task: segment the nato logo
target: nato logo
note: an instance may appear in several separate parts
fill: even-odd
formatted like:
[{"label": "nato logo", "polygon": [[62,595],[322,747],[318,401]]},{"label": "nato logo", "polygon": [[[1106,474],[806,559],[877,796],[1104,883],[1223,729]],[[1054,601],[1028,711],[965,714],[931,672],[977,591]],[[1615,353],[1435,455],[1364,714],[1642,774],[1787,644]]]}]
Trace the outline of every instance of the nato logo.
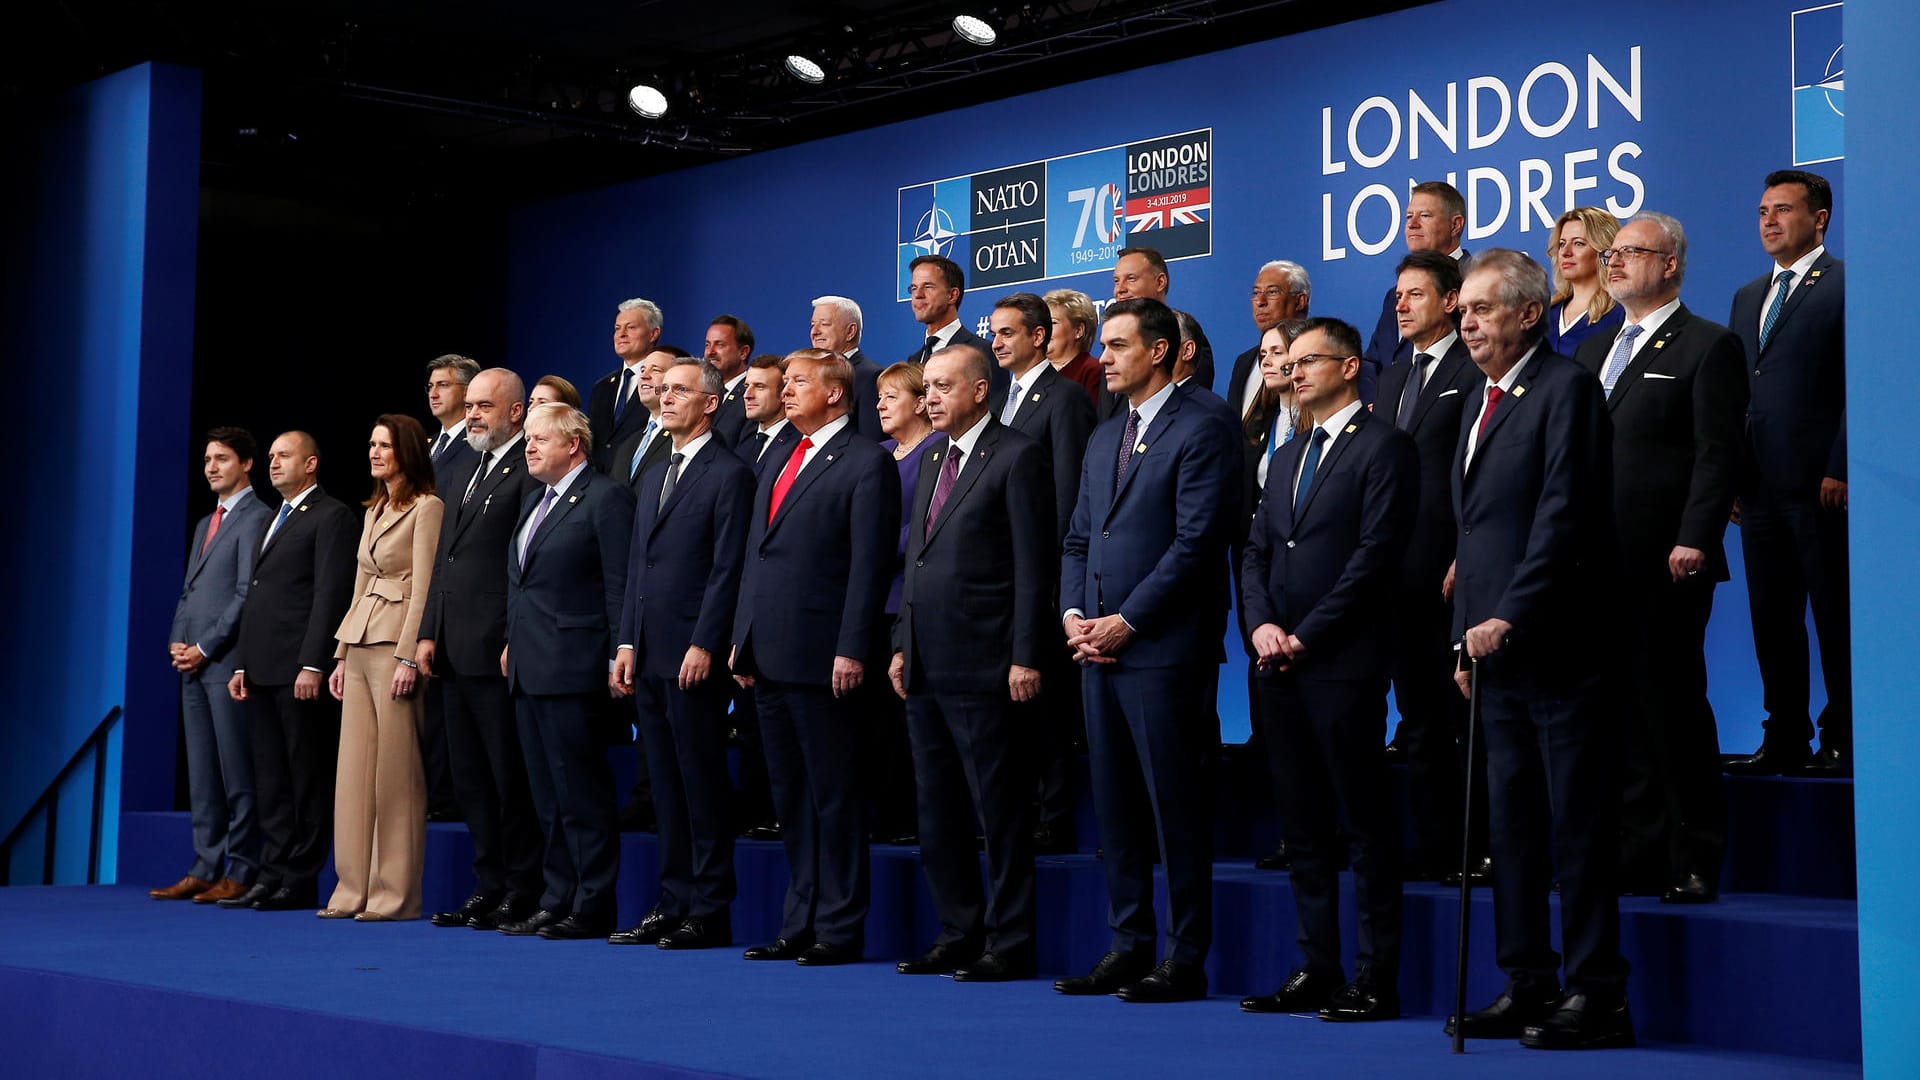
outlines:
[{"label": "nato logo", "polygon": [[1836,3],[1791,13],[1793,113],[1793,159],[1795,165],[1807,165],[1844,158],[1844,68],[1841,3]]}]

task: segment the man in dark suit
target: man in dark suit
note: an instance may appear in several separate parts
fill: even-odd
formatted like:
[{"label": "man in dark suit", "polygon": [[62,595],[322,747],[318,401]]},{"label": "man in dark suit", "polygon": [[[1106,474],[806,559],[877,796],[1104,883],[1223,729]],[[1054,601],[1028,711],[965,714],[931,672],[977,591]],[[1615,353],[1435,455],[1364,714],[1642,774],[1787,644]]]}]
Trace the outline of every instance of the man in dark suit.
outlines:
[{"label": "man in dark suit", "polygon": [[755,337],[749,325],[744,320],[729,314],[715,316],[709,327],[705,341],[704,358],[721,373],[723,388],[712,429],[725,447],[734,447],[753,427],[745,412],[743,382],[755,344]]},{"label": "man in dark suit", "polygon": [[[1034,439],[1041,447],[1043,465],[1052,484],[1053,502],[1046,524],[1056,550],[1069,524],[1078,493],[1080,472],[1087,440],[1094,425],[1094,412],[1080,386],[1063,378],[1045,358],[1052,331],[1052,313],[1043,299],[1033,293],[1014,293],[998,301],[990,316],[992,350],[1000,368],[1009,375],[1012,386],[998,418],[1007,428]],[[1055,854],[1073,851],[1077,845],[1072,813],[1074,795],[1067,778],[1071,746],[1085,735],[1079,692],[1080,677],[1062,638],[1050,637],[1041,657],[1042,691],[1031,706],[1018,710],[1038,728],[1039,800],[1034,842],[1037,853]]]},{"label": "man in dark suit", "polygon": [[1729,329],[1693,315],[1679,300],[1688,247],[1681,223],[1666,215],[1645,212],[1623,225],[1604,260],[1605,286],[1626,312],[1620,333],[1591,338],[1580,346],[1575,359],[1602,382],[1612,429],[1614,500],[1621,580],[1613,605],[1629,615],[1620,629],[1627,669],[1617,693],[1629,718],[1622,773],[1624,782],[1618,879],[1624,891],[1658,895],[1671,904],[1714,900],[1726,844],[1726,809],[1714,716],[1708,697],[1704,643],[1715,584],[1729,577],[1722,540],[1736,492],[1748,392],[1739,342]]},{"label": "man in dark suit", "polygon": [[315,483],[320,455],[311,435],[291,430],[276,438],[269,450],[269,479],[283,500],[258,541],[254,568],[232,656],[234,671],[227,688],[230,696],[245,707],[262,845],[259,876],[247,894],[218,902],[225,907],[249,906],[261,911],[317,908],[317,883],[331,850],[335,769],[340,723],[338,704],[321,690],[332,663],[337,628],[348,607],[355,571],[355,546],[361,526],[356,515]]},{"label": "man in dark suit", "polygon": [[1275,326],[1291,319],[1306,317],[1310,300],[1311,283],[1305,268],[1290,260],[1272,260],[1261,267],[1252,286],[1251,309],[1256,331],[1256,344],[1236,357],[1224,397],[1238,418],[1244,423],[1260,396],[1261,376],[1259,367],[1260,339]]},{"label": "man in dark suit", "polygon": [[[1033,840],[1029,818],[1032,781],[1029,723],[1015,704],[1033,702],[1042,690],[1047,655],[1059,646],[1046,598],[1057,563],[1044,452],[1038,443],[1003,426],[987,412],[991,375],[985,355],[967,345],[936,351],[926,369],[928,418],[949,444],[931,455],[913,494],[902,598],[889,674],[894,690],[905,700],[915,768],[922,864],[942,930],[925,956],[898,964],[901,974],[954,974],[957,981],[1002,981],[1035,974]],[[985,836],[989,888],[983,900],[975,835]],[[1061,380],[1060,396],[1088,409],[1083,392]],[[1049,324],[1044,302],[1026,293],[1039,308],[1042,330]]]},{"label": "man in dark suit", "polygon": [[[1775,262],[1769,273],[1744,285],[1734,296],[1729,325],[1742,342],[1751,393],[1745,437],[1753,459],[1737,502],[1753,633],[1764,688],[1765,736],[1757,753],[1727,763],[1729,771],[1748,774],[1781,774],[1809,764],[1817,775],[1847,775],[1851,769],[1852,734],[1845,397],[1844,263],[1824,248],[1824,235],[1832,213],[1832,188],[1822,176],[1798,169],[1769,174],[1758,217],[1762,246]],[[1809,658],[1804,614],[1811,601],[1827,701],[1819,716],[1820,751],[1810,760]]]},{"label": "man in dark suit", "polygon": [[[1120,249],[1113,273],[1113,299],[1117,301],[1136,298],[1149,298],[1169,305],[1170,273],[1168,263],[1158,250],[1143,246],[1131,246]],[[1215,367],[1211,346],[1196,320],[1193,325],[1196,347],[1193,359],[1194,375],[1200,387],[1211,389],[1214,381]]]},{"label": "man in dark suit", "polygon": [[[800,438],[799,430],[787,421],[781,399],[785,357],[765,353],[753,359],[740,389],[752,430],[735,449],[752,470],[752,483],[756,488],[770,470],[776,476]],[[780,840],[753,689],[735,683],[732,692],[732,727],[741,748],[734,815],[737,828],[744,836],[764,840]]]},{"label": "man in dark suit", "polygon": [[518,730],[546,843],[545,891],[534,915],[498,926],[502,933],[560,939],[604,937],[614,930],[619,849],[611,771],[601,728],[594,721],[598,701],[608,693],[615,629],[620,618],[635,502],[627,488],[587,468],[592,439],[587,417],[564,404],[550,403],[534,409],[525,427],[526,468],[541,485],[524,499],[507,553],[507,648],[499,660],[514,696]]},{"label": "man in dark suit", "polygon": [[[1627,1002],[1614,883],[1617,731],[1606,712],[1601,685],[1612,625],[1615,548],[1608,421],[1598,382],[1577,364],[1539,345],[1550,291],[1546,272],[1524,253],[1497,248],[1477,256],[1461,287],[1462,335],[1485,383],[1479,401],[1466,410],[1452,471],[1457,536],[1453,633],[1465,645],[1457,680],[1464,695],[1470,686],[1469,660],[1477,661],[1489,783],[1497,958],[1510,982],[1492,1004],[1461,1019],[1466,1037],[1519,1038],[1524,1046],[1562,1050],[1631,1046],[1635,1040]],[[1551,946],[1549,899],[1558,879],[1567,993],[1560,991],[1561,958]]]},{"label": "man in dark suit", "polygon": [[861,345],[864,328],[863,314],[857,302],[843,296],[825,295],[814,299],[808,338],[814,347],[845,358],[851,367],[853,391],[846,409],[856,432],[876,443],[885,438],[880,426],[877,408],[877,379],[883,367],[865,353]]},{"label": "man in dark suit", "polygon": [[634,298],[619,303],[613,331],[613,349],[622,362],[620,367],[595,381],[589,391],[587,411],[592,425],[592,444],[596,448],[592,463],[596,470],[606,473],[613,471],[613,455],[616,448],[645,427],[651,413],[637,400],[638,364],[655,349],[661,333],[661,310],[649,300]]},{"label": "man in dark suit", "polygon": [[[466,441],[465,400],[469,384],[481,369],[475,360],[456,354],[445,354],[428,363],[426,390],[430,412],[441,429],[430,439],[430,457],[434,472],[436,491],[444,493],[470,476],[479,456]],[[458,821],[449,761],[444,715],[443,687],[436,681],[428,681],[417,734],[428,791],[428,821]]]},{"label": "man in dark suit", "polygon": [[642,680],[659,709],[641,714],[660,839],[660,889],[657,903],[638,925],[609,939],[618,944],[653,944],[666,949],[710,948],[732,944],[729,905],[736,894],[725,723],[732,682],[725,665],[754,490],[751,469],[715,438],[710,427],[725,390],[720,372],[708,362],[687,358],[669,368],[662,382],[660,419],[673,442],[666,463],[645,469],[635,520],[613,678],[615,693],[627,694]]},{"label": "man in dark suit", "polygon": [[[1267,737],[1282,743],[1286,774],[1277,785],[1286,829],[1297,929],[1305,961],[1275,994],[1242,1000],[1246,1011],[1290,1013],[1315,1010],[1327,1021],[1393,1020],[1400,1014],[1397,989],[1402,903],[1397,828],[1384,760],[1385,699],[1391,663],[1394,590],[1418,502],[1418,459],[1411,438],[1363,408],[1356,385],[1361,367],[1359,332],[1344,321],[1313,319],[1289,349],[1295,400],[1316,420],[1310,436],[1292,441],[1269,463],[1279,478],[1255,518],[1245,553],[1242,598],[1263,681],[1258,698]],[[1359,955],[1355,979],[1347,983],[1340,958],[1338,874],[1343,840],[1351,843],[1359,921]]]},{"label": "man in dark suit", "polygon": [[[926,336],[922,346],[902,361],[923,363],[937,350],[957,344],[972,346],[986,355],[991,355],[991,345],[961,322],[959,307],[965,291],[964,271],[958,264],[943,255],[923,255],[910,262],[909,303],[916,321],[924,325]],[[990,410],[995,416],[1004,408],[1009,382],[1007,374],[996,367],[992,373],[992,388],[989,400]]]},{"label": "man in dark suit", "polygon": [[[1445,181],[1426,181],[1413,186],[1406,208],[1404,234],[1408,251],[1435,251],[1459,261],[1465,260],[1469,253],[1460,245],[1465,229],[1465,200],[1457,189]],[[1397,282],[1385,292],[1379,319],[1367,346],[1361,384],[1362,399],[1373,404],[1377,379],[1391,366],[1411,359],[1414,347],[1400,335],[1397,311]]]},{"label": "man in dark suit", "polygon": [[[1093,788],[1110,900],[1111,948],[1086,976],[1057,981],[1054,989],[1065,994],[1118,994],[1127,1001],[1186,1001],[1206,996],[1204,962],[1211,943],[1211,763],[1220,739],[1202,672],[1223,662],[1222,635],[1228,578],[1227,553],[1240,448],[1236,431],[1221,413],[1204,408],[1170,382],[1179,335],[1176,315],[1158,300],[1120,300],[1108,308],[1101,332],[1108,386],[1128,398],[1128,412],[1097,427],[1088,444],[1076,508],[1062,549],[1061,600],[1063,626],[1082,670]],[[1168,885],[1169,937],[1165,960],[1155,967],[1156,923],[1151,899],[1155,837],[1161,838]],[[1143,780],[1151,799],[1139,798]]]},{"label": "man in dark suit", "polygon": [[218,503],[214,512],[196,525],[185,577],[170,633],[169,660],[182,677],[181,703],[196,861],[186,876],[172,886],[149,890],[154,899],[189,899],[208,904],[245,895],[257,875],[260,844],[245,711],[226,691],[232,672],[230,654],[250,584],[259,535],[269,515],[253,495],[249,477],[255,450],[254,439],[243,429],[225,426],[209,432],[203,457],[204,476]]},{"label": "man in dark suit", "polygon": [[753,686],[790,875],[779,934],[773,942],[745,950],[747,960],[794,960],[806,966],[857,962],[864,948],[864,922],[869,902],[867,840],[856,773],[858,719],[847,700],[885,658],[870,655],[883,612],[899,535],[900,480],[888,454],[851,429],[847,409],[853,375],[844,359],[821,350],[789,353],[783,397],[787,418],[803,435],[778,473],[769,468],[758,485],[732,637],[731,669],[740,683]]},{"label": "man in dark suit", "polygon": [[[1457,446],[1463,406],[1480,396],[1484,381],[1457,332],[1460,262],[1437,251],[1411,251],[1399,264],[1396,289],[1397,331],[1411,349],[1410,362],[1390,366],[1379,379],[1375,409],[1414,439],[1419,459],[1418,508],[1395,588],[1394,694],[1401,720],[1394,735],[1407,765],[1408,798],[1412,830],[1406,877],[1410,880],[1436,880],[1460,869],[1460,814],[1463,795],[1466,707],[1452,683],[1455,667],[1447,575],[1454,556],[1456,527],[1451,500],[1451,465]],[[1474,785],[1473,824],[1468,842],[1478,878],[1484,877],[1486,784]],[[1484,748],[1476,745],[1475,769],[1484,771]]]},{"label": "man in dark suit", "polygon": [[469,385],[466,406],[467,437],[475,451],[475,467],[441,492],[446,508],[415,659],[422,671],[437,676],[446,703],[448,748],[455,796],[473,842],[476,889],[458,908],[431,915],[433,926],[489,929],[526,919],[540,909],[542,839],[517,726],[512,694],[497,662],[506,643],[507,561],[521,505],[542,487],[526,468],[523,381],[510,370],[498,368],[481,371]]}]

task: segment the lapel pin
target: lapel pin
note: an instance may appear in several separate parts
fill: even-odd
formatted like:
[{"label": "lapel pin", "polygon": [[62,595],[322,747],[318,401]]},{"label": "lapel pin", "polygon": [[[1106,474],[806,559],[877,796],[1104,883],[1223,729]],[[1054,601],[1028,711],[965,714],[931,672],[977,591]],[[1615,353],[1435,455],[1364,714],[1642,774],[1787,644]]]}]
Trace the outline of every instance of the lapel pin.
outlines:
[{"label": "lapel pin", "polygon": [[825,457],[826,462],[830,462],[834,460],[834,456],[830,454]]},{"label": "lapel pin", "polygon": [[1526,391],[1526,386],[1518,386],[1513,389],[1512,394],[1517,398],[1523,396]]},{"label": "lapel pin", "polygon": [[304,504],[300,506],[301,512],[305,512],[310,508]]},{"label": "lapel pin", "polygon": [[1041,395],[1036,391],[1031,396],[1030,400],[1036,402],[1037,402],[1041,399]]},{"label": "lapel pin", "polygon": [[1663,338],[1654,342],[1654,348],[1659,349],[1663,348],[1667,342],[1667,339]]},{"label": "lapel pin", "polygon": [[578,495],[569,496],[569,504],[577,503],[578,499]]},{"label": "lapel pin", "polygon": [[1344,429],[1344,434],[1353,434],[1357,429],[1357,425],[1351,424]]},{"label": "lapel pin", "polygon": [[1144,453],[1147,449],[1147,444],[1140,442],[1135,449],[1135,453]]},{"label": "lapel pin", "polygon": [[501,472],[502,477],[503,476],[511,472],[511,466],[504,466]]},{"label": "lapel pin", "polygon": [[1823,271],[1818,269],[1815,269],[1810,271],[1808,276],[1810,281],[1818,278],[1822,275]]},{"label": "lapel pin", "polygon": [[941,456],[939,451],[934,451],[930,458],[934,461],[939,461]]}]

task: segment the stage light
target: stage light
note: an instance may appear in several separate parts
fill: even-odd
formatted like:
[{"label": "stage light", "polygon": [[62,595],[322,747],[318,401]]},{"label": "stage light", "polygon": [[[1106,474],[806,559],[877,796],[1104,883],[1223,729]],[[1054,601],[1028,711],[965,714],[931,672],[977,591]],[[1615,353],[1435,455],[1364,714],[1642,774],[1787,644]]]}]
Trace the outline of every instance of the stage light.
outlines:
[{"label": "stage light", "polygon": [[658,88],[644,84],[637,84],[630,89],[627,100],[630,108],[641,117],[648,119],[657,119],[664,115],[668,109],[668,100]]},{"label": "stage light", "polygon": [[809,58],[796,54],[790,54],[785,58],[784,65],[786,71],[796,79],[809,84],[820,84],[824,82],[825,73],[821,66]]},{"label": "stage light", "polygon": [[969,43],[983,47],[993,44],[997,39],[997,32],[993,26],[981,18],[964,14],[955,17],[952,21],[952,28],[955,34]]}]

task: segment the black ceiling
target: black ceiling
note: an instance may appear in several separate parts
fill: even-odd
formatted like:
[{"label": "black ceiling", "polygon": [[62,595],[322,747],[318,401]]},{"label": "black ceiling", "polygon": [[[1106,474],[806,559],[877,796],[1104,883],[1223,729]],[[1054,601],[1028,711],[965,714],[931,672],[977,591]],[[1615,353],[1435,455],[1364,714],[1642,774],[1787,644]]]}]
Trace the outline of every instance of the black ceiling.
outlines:
[{"label": "black ceiling", "polygon": [[[169,61],[206,71],[202,181],[217,188],[308,198],[450,206],[496,206],[610,183],[881,124],[1410,6],[1420,0],[1077,0],[1028,4],[870,0],[803,4],[761,0],[466,0],[329,0],[319,3],[60,0],[8,14],[0,57],[0,104],[28,108],[44,94],[145,60]],[[639,118],[625,103],[627,87],[644,80],[668,93],[670,111],[656,122]],[[956,39],[950,21],[961,12],[983,16],[1000,29],[1000,40],[985,49]],[[820,87],[801,85],[781,68],[789,52],[810,56],[829,74]]]}]

